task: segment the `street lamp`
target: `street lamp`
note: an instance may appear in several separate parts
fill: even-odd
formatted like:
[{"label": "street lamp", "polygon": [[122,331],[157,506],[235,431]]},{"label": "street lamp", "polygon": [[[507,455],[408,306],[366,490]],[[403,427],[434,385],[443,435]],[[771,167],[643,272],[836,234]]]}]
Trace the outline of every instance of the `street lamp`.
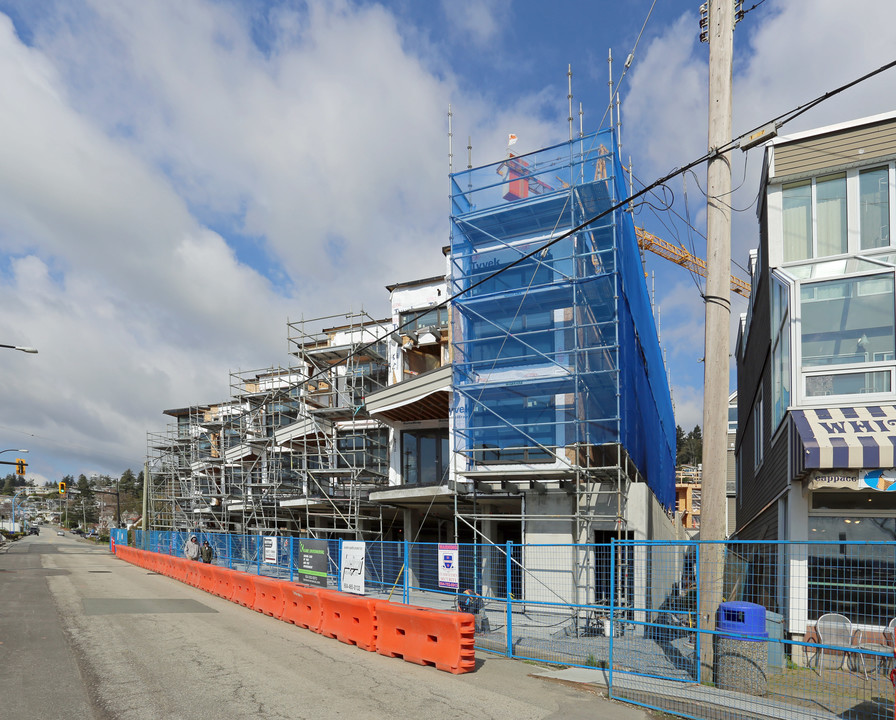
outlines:
[{"label": "street lamp", "polygon": [[38,350],[35,348],[27,346],[17,346],[4,344],[0,344],[0,348],[7,348],[21,351],[26,353],[37,354]]},{"label": "street lamp", "polygon": [[0,454],[8,452],[12,452],[25,453],[30,452],[26,449],[3,449],[5,450],[0,450]]}]

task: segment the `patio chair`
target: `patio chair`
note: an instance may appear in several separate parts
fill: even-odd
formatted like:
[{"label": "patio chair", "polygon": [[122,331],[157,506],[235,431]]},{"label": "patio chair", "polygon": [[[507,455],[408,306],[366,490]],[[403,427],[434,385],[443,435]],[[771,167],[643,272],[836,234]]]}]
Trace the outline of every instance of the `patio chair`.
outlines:
[{"label": "patio chair", "polygon": [[[852,643],[853,633],[852,624],[846,616],[836,613],[828,613],[823,615],[817,620],[815,628],[818,638],[818,643],[815,654],[816,670],[824,668],[840,669]],[[825,660],[826,654],[828,658],[827,664]],[[830,646],[836,646],[835,650]]]},{"label": "patio chair", "polygon": [[[893,660],[894,638],[894,632],[896,632],[896,618],[893,618],[883,632],[885,644],[865,640],[865,631],[861,630],[856,631],[856,640],[854,647],[858,650],[865,651],[855,653],[861,660],[862,669],[865,679],[868,679],[867,660],[873,660],[874,667],[876,672],[881,672],[886,675]],[[873,656],[867,653],[878,653]]]}]

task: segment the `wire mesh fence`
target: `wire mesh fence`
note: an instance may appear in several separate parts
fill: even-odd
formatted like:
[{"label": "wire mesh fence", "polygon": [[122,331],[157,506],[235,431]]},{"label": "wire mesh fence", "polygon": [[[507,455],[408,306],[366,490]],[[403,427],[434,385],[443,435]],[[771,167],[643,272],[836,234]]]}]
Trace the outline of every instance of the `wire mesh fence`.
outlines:
[{"label": "wire mesh fence", "polygon": [[[700,720],[754,718],[866,718],[876,720],[893,717],[894,629],[896,625],[896,543],[816,542],[733,542],[721,543],[618,541],[594,545],[454,544],[395,542],[351,543],[361,547],[362,592],[378,598],[441,609],[460,609],[476,615],[476,647],[521,659],[596,669],[595,681],[606,681],[614,698]],[[216,564],[248,572],[342,589],[347,542],[276,536],[137,531],[135,544],[147,550],[179,555],[191,533],[211,545]]]}]

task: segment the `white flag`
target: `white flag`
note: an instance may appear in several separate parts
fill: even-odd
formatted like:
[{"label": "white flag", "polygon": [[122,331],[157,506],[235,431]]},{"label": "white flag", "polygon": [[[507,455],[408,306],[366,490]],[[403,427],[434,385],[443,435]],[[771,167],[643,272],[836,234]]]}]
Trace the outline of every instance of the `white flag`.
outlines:
[{"label": "white flag", "polygon": [[513,145],[517,142],[517,136],[514,134],[509,134],[508,139],[508,147],[512,146]]}]

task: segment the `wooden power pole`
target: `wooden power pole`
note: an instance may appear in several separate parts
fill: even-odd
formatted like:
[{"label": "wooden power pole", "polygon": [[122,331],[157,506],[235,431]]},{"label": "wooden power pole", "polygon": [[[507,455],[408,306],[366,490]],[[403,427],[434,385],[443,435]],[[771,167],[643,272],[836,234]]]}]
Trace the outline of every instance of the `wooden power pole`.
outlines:
[{"label": "wooden power pole", "polygon": [[[726,533],[727,435],[727,408],[729,392],[729,360],[731,225],[730,204],[731,174],[730,153],[716,155],[709,160],[707,175],[707,277],[705,299],[705,325],[702,499],[700,529],[700,540],[710,542],[699,547],[700,599],[699,626],[702,631],[715,631],[717,610],[722,599],[722,587],[724,555],[722,542]],[[733,33],[734,27],[734,0],[708,0],[709,82],[708,143],[710,152],[728,144],[731,138]],[[712,680],[714,635],[701,634],[701,680]]]}]

